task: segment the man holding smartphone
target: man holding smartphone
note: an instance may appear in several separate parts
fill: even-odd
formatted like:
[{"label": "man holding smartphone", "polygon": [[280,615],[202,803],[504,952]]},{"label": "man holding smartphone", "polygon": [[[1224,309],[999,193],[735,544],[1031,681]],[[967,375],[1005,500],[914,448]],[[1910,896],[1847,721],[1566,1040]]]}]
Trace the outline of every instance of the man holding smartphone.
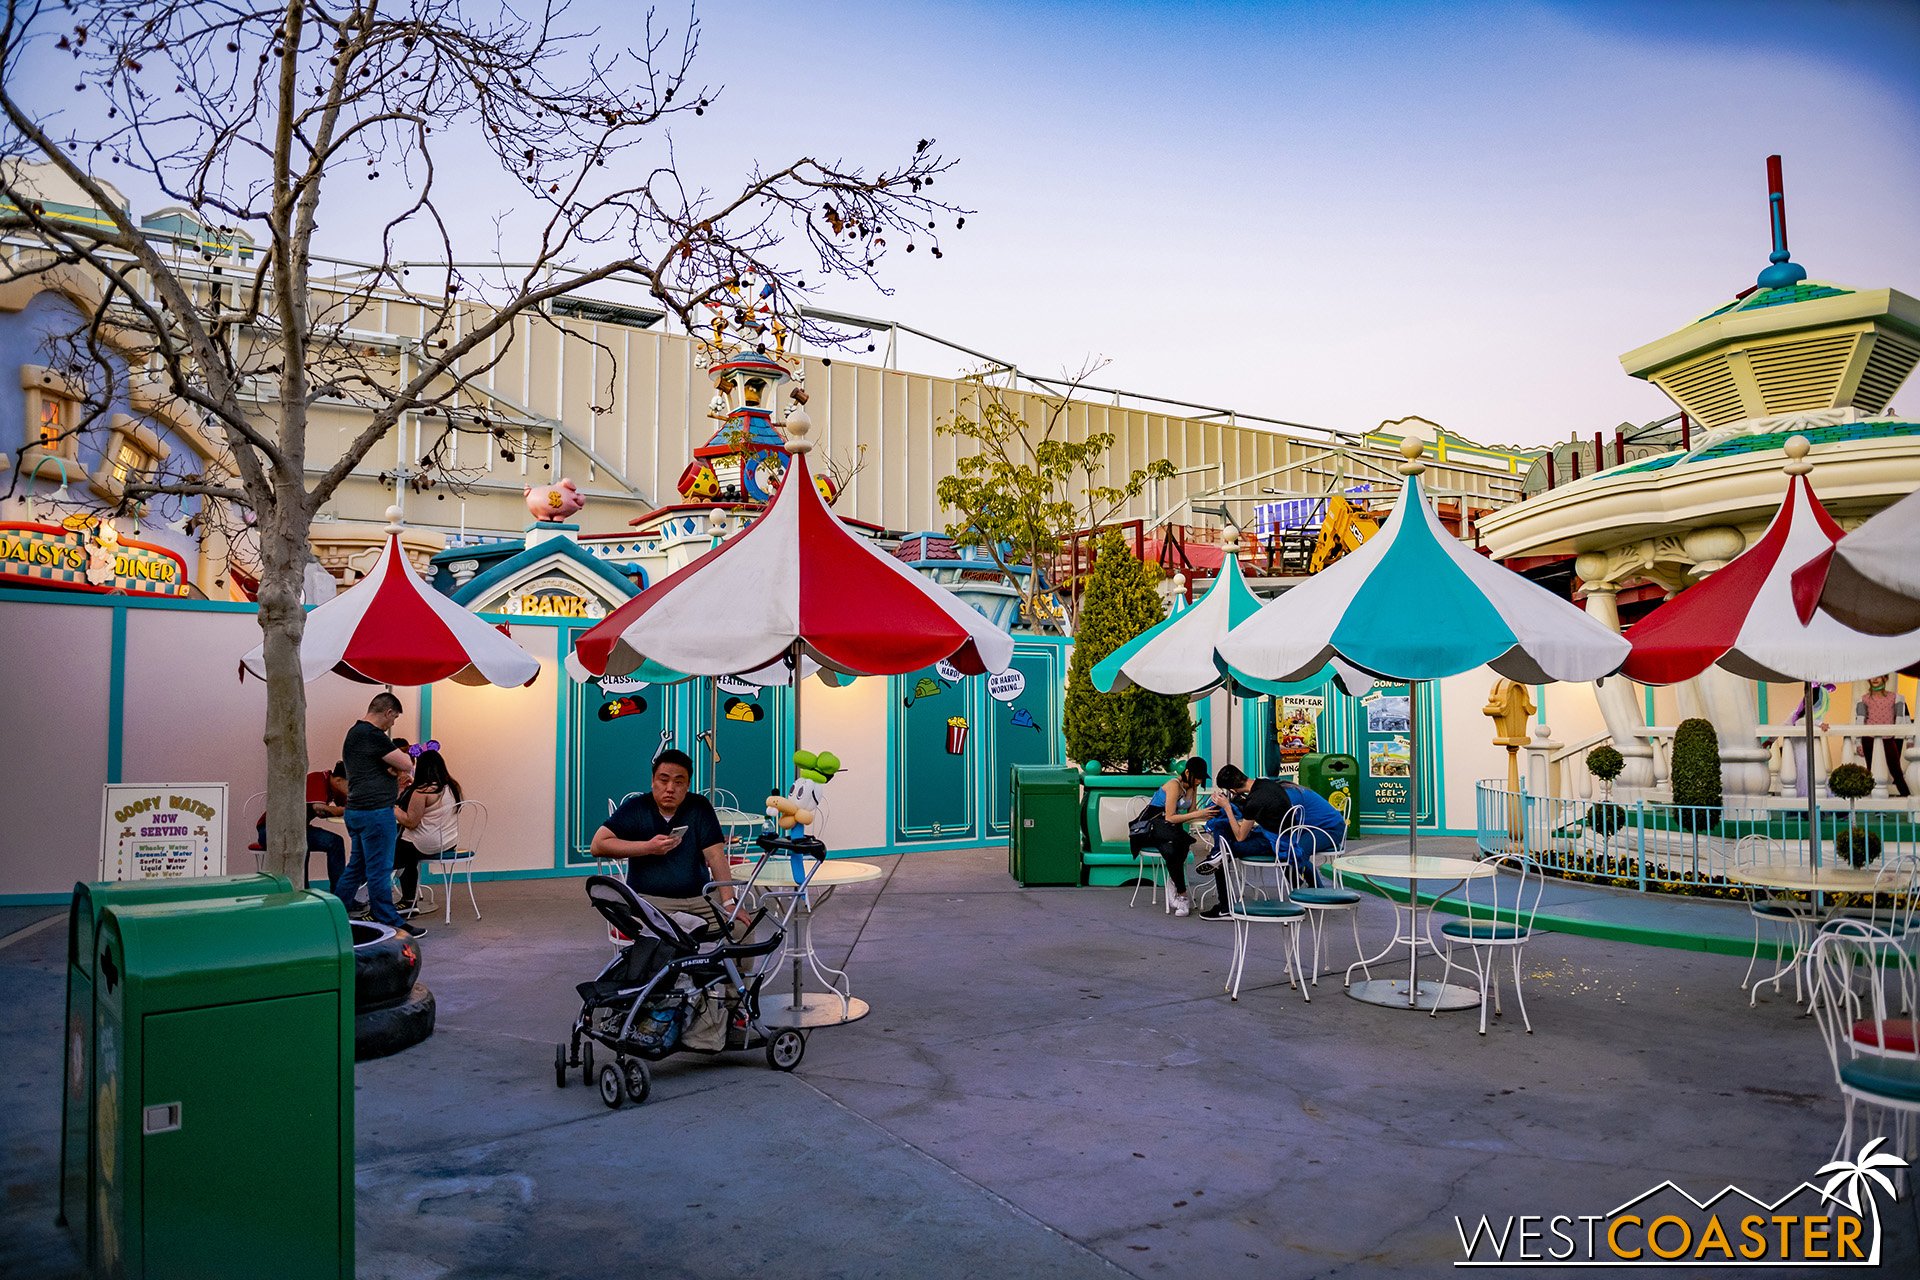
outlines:
[{"label": "man holding smartphone", "polygon": [[[709,801],[702,795],[690,793],[692,758],[677,749],[666,749],[653,761],[651,789],[624,801],[596,832],[590,845],[593,857],[628,860],[627,882],[636,892],[662,910],[690,913],[719,926],[720,918],[702,892],[708,882],[731,879],[724,832]],[[728,887],[716,891],[724,910],[732,909],[734,891]]]}]

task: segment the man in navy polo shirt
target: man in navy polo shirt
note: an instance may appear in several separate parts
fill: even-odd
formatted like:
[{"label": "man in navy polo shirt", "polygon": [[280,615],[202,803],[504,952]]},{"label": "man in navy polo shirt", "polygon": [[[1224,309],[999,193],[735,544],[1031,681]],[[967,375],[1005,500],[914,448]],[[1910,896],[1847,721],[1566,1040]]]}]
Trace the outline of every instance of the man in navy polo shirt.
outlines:
[{"label": "man in navy polo shirt", "polygon": [[[594,834],[590,852],[597,858],[628,860],[627,882],[638,894],[664,910],[695,914],[718,926],[720,918],[702,892],[709,882],[731,879],[724,834],[711,803],[702,795],[690,793],[692,758],[677,749],[667,749],[654,760],[651,790],[626,800]],[[735,890],[725,886],[715,892],[724,910],[732,910]]]}]

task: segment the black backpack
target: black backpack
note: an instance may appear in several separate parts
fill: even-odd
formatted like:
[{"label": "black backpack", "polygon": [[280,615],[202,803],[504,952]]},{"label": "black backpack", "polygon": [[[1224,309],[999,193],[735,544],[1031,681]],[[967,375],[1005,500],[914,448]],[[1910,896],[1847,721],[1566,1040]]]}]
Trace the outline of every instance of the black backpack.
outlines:
[{"label": "black backpack", "polygon": [[1295,805],[1288,785],[1277,779],[1263,778],[1255,781],[1240,806],[1243,816],[1265,830],[1272,832],[1278,831]]}]

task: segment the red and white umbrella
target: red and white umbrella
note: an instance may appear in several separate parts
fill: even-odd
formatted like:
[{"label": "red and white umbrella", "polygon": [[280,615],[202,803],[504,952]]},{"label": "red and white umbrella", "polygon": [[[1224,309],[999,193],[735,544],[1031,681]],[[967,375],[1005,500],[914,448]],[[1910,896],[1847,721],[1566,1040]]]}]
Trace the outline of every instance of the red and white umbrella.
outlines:
[{"label": "red and white umbrella", "polygon": [[913,672],[945,659],[964,674],[1004,671],[1011,659],[1014,640],[964,601],[847,529],[822,501],[808,470],[805,414],[788,418],[793,459],[768,509],[749,527],[622,605],[575,641],[577,666],[594,675],[629,673],[646,661],[690,675],[761,673],[783,659],[855,676]]},{"label": "red and white umbrella", "polygon": [[1793,572],[1834,547],[1844,533],[1817,499],[1806,478],[1808,441],[1796,436],[1787,442],[1789,483],[1787,498],[1761,538],[1733,561],[1641,619],[1630,631],[1631,650],[1622,673],[1641,684],[1669,684],[1692,678],[1716,664],[1738,676],[1761,681],[1842,682],[1883,674],[1920,661],[1920,630],[1882,637],[1854,630],[1825,612],[1814,612],[1803,621],[1794,601]]},{"label": "red and white umbrella", "polygon": [[1800,618],[1810,620],[1819,609],[1857,630],[1877,635],[1895,634],[1920,628],[1920,503],[1919,491],[1885,509],[1794,572],[1794,595]]},{"label": "red and white umbrella", "polygon": [[[1630,679],[1649,684],[1669,684],[1692,678],[1714,665],[1751,680],[1805,683],[1806,762],[1814,761],[1814,684],[1855,680],[1886,673],[1920,659],[1920,630],[1887,637],[1857,632],[1822,611],[1802,620],[1792,596],[1795,570],[1833,547],[1844,533],[1819,502],[1807,480],[1809,442],[1800,435],[1786,441],[1788,488],[1786,499],[1760,539],[1723,568],[1645,616],[1630,631],[1631,651],[1621,671]],[[1807,780],[1808,826],[1812,865],[1819,866],[1818,784],[1811,776]]]},{"label": "red and white umbrella", "polygon": [[[500,628],[486,622],[426,584],[416,574],[400,548],[398,523],[389,523],[387,545],[373,571],[355,585],[307,613],[301,649],[302,678],[309,682],[331,671],[365,682],[414,687],[448,679],[468,685],[492,684],[511,687],[529,684],[539,672],[539,663]],[[256,647],[241,660],[244,671],[265,679],[264,646]],[[389,509],[389,520],[397,520],[398,509]]]}]

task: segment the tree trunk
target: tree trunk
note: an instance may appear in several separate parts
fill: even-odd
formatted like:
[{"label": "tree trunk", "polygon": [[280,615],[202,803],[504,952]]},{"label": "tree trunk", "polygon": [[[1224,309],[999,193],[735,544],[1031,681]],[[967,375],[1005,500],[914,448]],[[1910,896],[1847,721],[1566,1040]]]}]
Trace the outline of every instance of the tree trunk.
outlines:
[{"label": "tree trunk", "polygon": [[298,886],[304,884],[307,857],[305,775],[308,769],[305,686],[300,661],[300,643],[304,628],[302,579],[308,548],[304,523],[286,503],[277,503],[260,522],[260,541],[263,565],[258,600],[267,675],[267,703],[263,741],[266,749],[268,826],[263,869],[287,876]]}]

